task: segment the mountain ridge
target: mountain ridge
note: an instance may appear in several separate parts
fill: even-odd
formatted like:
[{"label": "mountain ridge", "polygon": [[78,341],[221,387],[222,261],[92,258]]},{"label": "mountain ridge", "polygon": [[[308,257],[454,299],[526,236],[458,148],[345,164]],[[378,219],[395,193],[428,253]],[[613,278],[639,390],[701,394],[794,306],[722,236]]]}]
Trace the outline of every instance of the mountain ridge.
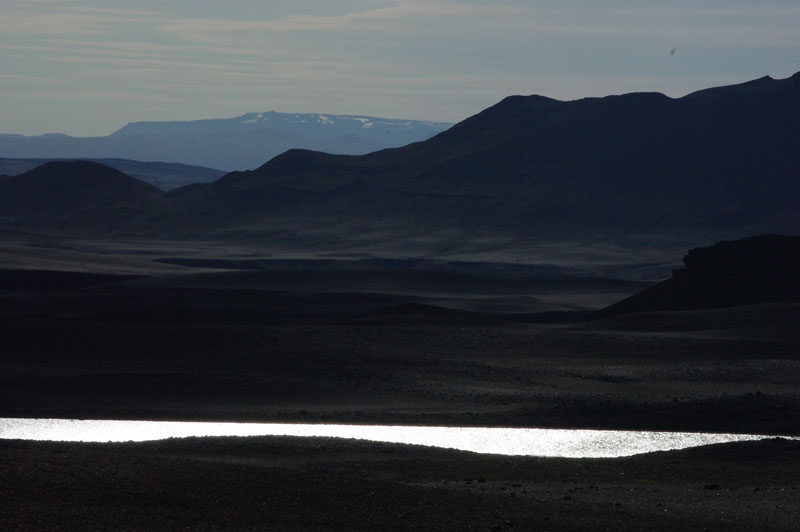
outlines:
[{"label": "mountain ridge", "polygon": [[[535,203],[515,214],[519,218],[539,214],[563,203],[590,213],[608,225],[611,218],[638,217],[643,213],[627,212],[643,201],[651,201],[657,216],[646,216],[649,225],[675,224],[690,216],[710,227],[727,224],[732,217],[753,218],[777,204],[787,208],[786,193],[794,200],[800,191],[789,169],[798,167],[800,160],[788,147],[800,145],[800,107],[795,77],[758,84],[784,97],[782,112],[774,111],[765,123],[761,116],[765,102],[746,100],[753,86],[745,84],[709,90],[735,99],[738,107],[727,102],[697,111],[693,95],[672,99],[658,93],[637,93],[563,102],[541,97],[510,97],[425,142],[353,158],[299,151],[287,152],[251,172],[228,176],[215,185],[216,193],[224,193],[225,187],[276,188],[295,180],[334,175],[347,184],[357,183],[369,191],[394,192],[387,201],[397,200],[397,193],[410,195],[494,199],[524,194]],[[614,208],[592,209],[599,198],[609,202],[621,194],[624,200]],[[686,198],[717,203],[704,214],[694,205],[685,205]],[[726,208],[724,185],[737,189],[729,196],[741,204]],[[745,188],[764,189],[762,196],[748,199],[740,193]],[[670,200],[666,207],[657,203],[665,198]]]},{"label": "mountain ridge", "polygon": [[[246,123],[250,129],[262,129],[265,124],[280,124],[272,129],[294,123],[293,129],[306,131],[311,125],[331,126],[341,122],[347,122],[348,130],[358,131],[368,129],[379,129],[383,126],[403,127],[410,130],[416,127],[429,127],[432,133],[447,129],[452,123],[420,120],[383,118],[365,115],[353,115],[322,113],[283,113],[272,110],[258,113],[252,112],[230,118],[217,118],[182,121],[143,121],[131,122],[109,135],[169,134],[177,130],[200,131],[205,129],[220,132],[236,130]],[[340,132],[335,136],[342,136]]]},{"label": "mountain ridge", "polygon": [[177,163],[215,168],[230,171],[256,168],[273,157],[291,148],[307,148],[334,153],[363,154],[426,139],[446,129],[450,123],[348,115],[284,113],[272,111],[265,113],[249,113],[238,117],[189,121],[147,122],[132,122],[105,137],[73,137],[58,133],[27,137],[14,134],[0,134],[0,157],[16,158],[123,159]]},{"label": "mountain ridge", "polygon": [[451,256],[476,251],[507,254],[533,246],[550,246],[568,243],[635,254],[647,249],[684,249],[708,242],[765,233],[800,234],[800,181],[797,177],[800,157],[800,76],[714,88],[673,99],[658,93],[635,93],[563,102],[540,96],[510,96],[428,140],[360,155],[339,155],[304,149],[290,149],[253,170],[233,172],[212,183],[194,185],[170,192],[123,227],[126,234],[155,238],[194,238],[241,241],[284,249],[326,251],[347,249],[365,253],[387,252],[404,256]]}]

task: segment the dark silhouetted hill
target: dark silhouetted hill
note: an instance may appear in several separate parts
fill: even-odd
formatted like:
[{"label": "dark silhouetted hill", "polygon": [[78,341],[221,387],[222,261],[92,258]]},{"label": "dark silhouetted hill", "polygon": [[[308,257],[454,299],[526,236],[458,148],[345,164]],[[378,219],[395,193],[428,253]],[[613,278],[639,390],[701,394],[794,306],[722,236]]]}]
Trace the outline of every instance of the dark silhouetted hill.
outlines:
[{"label": "dark silhouetted hill", "polygon": [[715,308],[764,303],[800,303],[800,236],[764,235],[731,242],[723,241],[709,247],[692,249],[683,259],[686,269],[676,270],[671,278],[596,313],[603,316],[662,310],[685,310]]},{"label": "dark silhouetted hill", "polygon": [[347,239],[359,234],[370,240],[410,241],[423,236],[431,251],[471,249],[476,234],[509,242],[518,240],[599,242],[635,247],[671,242],[686,247],[710,240],[729,239],[767,232],[794,233],[800,231],[800,179],[796,179],[800,156],[800,76],[779,80],[764,78],[744,84],[705,90],[675,100],[657,93],[639,93],[563,102],[538,96],[512,96],[427,141],[359,156],[344,156],[292,149],[253,171],[232,173],[212,184],[176,191],[162,211],[150,216],[141,227],[155,227],[160,234],[189,236],[193,233],[228,235],[235,226],[237,237],[270,240],[278,225],[298,242]]},{"label": "dark silhouetted hill", "polygon": [[[734,241],[722,241],[712,246],[692,249],[683,259],[686,268],[673,271],[672,277],[608,307],[595,311],[556,311],[506,315],[510,320],[533,323],[565,323],[600,320],[634,314],[655,312],[659,315],[650,319],[639,316],[638,325],[646,324],[650,326],[667,327],[675,323],[682,323],[681,327],[692,329],[686,317],[667,319],[661,314],[665,311],[686,311],[735,307],[747,305],[800,303],[800,236],[763,235]],[[625,320],[625,328],[638,321]]]},{"label": "dark silhouetted hill", "polygon": [[[82,159],[110,167],[166,191],[190,184],[212,182],[226,173],[215,169],[176,163],[146,162],[123,159]],[[36,158],[22,159],[0,158],[0,173],[11,175],[18,175],[33,169],[45,163],[65,159],[46,159]]]},{"label": "dark silhouetted hill", "polygon": [[108,234],[118,230],[133,218],[156,206],[164,200],[165,193],[152,186],[104,165],[85,161],[49,162],[23,174],[0,181],[0,225],[28,230],[61,233],[73,231],[97,234]]},{"label": "dark silhouetted hill", "polygon": [[505,254],[520,249],[525,260],[541,260],[530,249],[582,246],[603,257],[614,255],[630,262],[662,261],[642,250],[681,250],[707,242],[767,233],[800,234],[800,149],[800,74],[781,80],[765,78],[738,85],[709,89],[674,99],[655,93],[638,93],[563,102],[539,96],[512,96],[424,142],[357,156],[292,149],[254,170],[230,173],[211,183],[187,186],[170,192],[163,202],[144,202],[124,216],[113,214],[114,223],[97,223],[94,227],[117,227],[124,222],[126,231],[150,238],[231,240],[295,251],[381,253],[407,257],[451,257],[474,253]]}]

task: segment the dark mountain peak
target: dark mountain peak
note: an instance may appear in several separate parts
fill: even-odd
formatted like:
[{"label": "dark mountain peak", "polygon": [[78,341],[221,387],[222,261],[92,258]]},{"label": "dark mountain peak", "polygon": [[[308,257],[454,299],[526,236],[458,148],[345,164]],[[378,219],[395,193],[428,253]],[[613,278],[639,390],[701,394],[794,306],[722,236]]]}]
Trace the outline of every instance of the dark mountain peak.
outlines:
[{"label": "dark mountain peak", "polygon": [[0,181],[0,211],[5,219],[0,221],[57,233],[68,230],[97,233],[107,231],[149,208],[153,207],[164,199],[165,193],[154,187],[107,166],[89,161],[55,161],[46,163],[23,174]]},{"label": "dark mountain peak", "polygon": [[762,88],[769,87],[782,81],[774,78],[768,75],[766,75],[759,78],[738,84],[734,84],[729,86],[730,89],[757,89]]},{"label": "dark mountain peak", "polygon": [[632,102],[643,103],[664,102],[673,100],[668,96],[660,92],[648,91],[646,92],[636,92],[617,95],[610,95],[603,98],[603,100],[617,102]]},{"label": "dark mountain peak", "polygon": [[19,175],[39,167],[46,163],[57,161],[62,162],[76,160],[103,165],[150,184],[166,191],[194,182],[207,182],[214,181],[226,173],[219,170],[176,163],[149,162],[115,158],[105,159],[87,159],[9,158],[0,158],[0,173],[11,175]]},{"label": "dark mountain peak", "polygon": [[447,131],[439,135],[440,138],[455,138],[467,135],[487,138],[498,133],[515,132],[532,126],[537,117],[544,113],[548,113],[559,106],[564,105],[564,102],[539,95],[532,95],[528,96],[514,95],[505,98],[496,104],[461,122],[452,127]]},{"label": "dark mountain peak", "polygon": [[291,149],[272,159],[249,174],[254,175],[283,175],[301,173],[312,171],[336,171],[358,159],[358,156],[328,154],[328,153],[304,149]]},{"label": "dark mountain peak", "polygon": [[638,91],[634,92],[617,94],[612,94],[604,96],[590,96],[568,101],[568,103],[581,102],[621,101],[625,101],[640,100],[644,101],[663,100],[671,100],[670,97],[660,92],[654,91]]},{"label": "dark mountain peak", "polygon": [[309,191],[329,191],[359,180],[352,175],[357,169],[366,167],[366,158],[347,155],[337,155],[305,149],[291,149],[273,158],[255,170],[228,174],[219,180],[219,186],[251,189],[256,188],[279,188]]},{"label": "dark mountain peak", "polygon": [[767,86],[779,80],[778,80],[768,75],[745,82],[731,85],[730,87],[747,88],[754,88]]},{"label": "dark mountain peak", "polygon": [[329,160],[334,159],[342,159],[351,158],[354,156],[336,155],[314,150],[304,149],[289,149],[266,163],[256,170],[257,171],[268,168],[273,168],[281,166],[307,165]]},{"label": "dark mountain peak", "polygon": [[516,95],[508,96],[493,106],[488,108],[480,114],[501,109],[506,110],[514,109],[522,112],[544,108],[548,109],[580,102],[588,104],[600,102],[641,102],[668,101],[672,99],[663,93],[652,91],[644,91],[603,96],[594,96],[581,98],[573,100],[560,100],[540,95],[530,95],[526,96]]},{"label": "dark mountain peak", "polygon": [[47,176],[51,175],[58,176],[68,175],[72,176],[79,175],[97,176],[102,175],[125,175],[120,172],[108,166],[95,162],[80,159],[79,160],[49,161],[21,175],[24,176]]},{"label": "dark mountain peak", "polygon": [[487,115],[492,116],[503,115],[513,113],[527,114],[528,113],[546,109],[550,109],[565,102],[540,95],[530,95],[526,96],[518,95],[513,95],[505,98],[493,106],[492,106],[475,116]]},{"label": "dark mountain peak", "polygon": [[568,103],[581,113],[576,117],[582,121],[589,120],[597,112],[621,113],[625,115],[643,118],[647,118],[650,113],[663,109],[672,104],[674,100],[662,93],[656,92],[636,92],[595,98],[585,98]]},{"label": "dark mountain peak", "polygon": [[538,95],[523,96],[521,95],[513,95],[505,98],[493,105],[454,126],[450,131],[465,124],[478,124],[485,121],[501,121],[507,119],[513,119],[541,110],[548,109],[563,103],[561,101]]},{"label": "dark mountain peak", "polygon": [[710,88],[694,92],[684,97],[685,99],[714,98],[718,98],[722,96],[740,96],[745,97],[756,94],[768,95],[772,95],[784,93],[792,93],[797,94],[800,90],[800,71],[789,78],[781,79],[775,79],[768,75],[742,83]]},{"label": "dark mountain peak", "polygon": [[[441,136],[471,135],[487,138],[491,135],[512,136],[523,135],[542,127],[559,128],[567,121],[578,127],[582,127],[598,117],[598,113],[622,113],[629,115],[636,113],[645,118],[650,109],[661,109],[673,100],[667,96],[657,92],[638,92],[600,97],[590,97],[569,101],[563,101],[539,95],[521,96],[509,96],[478,114],[454,126]],[[551,123],[551,119],[557,122]]]},{"label": "dark mountain peak", "polygon": [[512,95],[504,98],[497,104],[493,107],[502,106],[510,106],[514,105],[523,106],[528,106],[542,104],[549,104],[559,102],[559,100],[541,95],[533,94],[531,95]]},{"label": "dark mountain peak", "polygon": [[155,187],[108,166],[95,162],[83,160],[74,160],[70,161],[54,161],[45,163],[14,178],[13,181],[22,184],[42,186],[60,189],[90,188],[102,189],[119,188],[127,190],[138,190],[146,194],[160,195],[161,191]]}]

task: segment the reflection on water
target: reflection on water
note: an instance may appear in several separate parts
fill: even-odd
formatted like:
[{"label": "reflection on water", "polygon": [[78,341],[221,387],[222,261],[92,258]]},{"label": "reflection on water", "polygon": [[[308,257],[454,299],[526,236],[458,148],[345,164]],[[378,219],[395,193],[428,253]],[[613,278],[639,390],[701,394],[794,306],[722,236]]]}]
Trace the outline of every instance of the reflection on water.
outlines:
[{"label": "reflection on water", "polygon": [[656,451],[672,450],[710,444],[764,439],[769,436],[756,435],[592,430],[506,428],[349,425],[315,424],[177,422],[0,418],[0,439],[100,442],[143,441],[198,436],[290,436],[347,438],[406,444],[414,444],[492,454],[576,458],[598,458],[627,456]]}]

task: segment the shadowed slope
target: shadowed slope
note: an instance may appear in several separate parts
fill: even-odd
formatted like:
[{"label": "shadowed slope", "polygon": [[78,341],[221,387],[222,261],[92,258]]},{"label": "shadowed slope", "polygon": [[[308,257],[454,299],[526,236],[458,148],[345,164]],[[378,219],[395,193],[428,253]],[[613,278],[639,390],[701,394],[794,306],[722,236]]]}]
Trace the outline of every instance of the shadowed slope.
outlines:
[{"label": "shadowed slope", "polygon": [[[800,236],[762,235],[731,242],[723,241],[709,247],[692,249],[683,259],[686,269],[674,270],[672,277],[612,305],[596,311],[549,312],[509,315],[512,320],[537,323],[563,323],[596,320],[630,314],[724,308],[751,305],[800,303]],[[651,318],[639,317],[633,321],[651,322],[668,321],[660,314]]]},{"label": "shadowed slope", "polygon": [[616,315],[625,313],[660,310],[681,310],[713,308],[765,303],[787,303],[800,302],[800,236],[763,235],[733,242],[720,242],[710,247],[692,249],[683,260],[688,269],[675,271],[672,278],[598,312],[601,315]]},{"label": "shadowed slope", "polygon": [[95,163],[83,161],[64,161],[47,163],[21,175],[8,178],[0,182],[0,209],[3,225],[56,232],[73,231],[104,233],[112,231],[147,209],[155,207],[164,197],[164,193],[156,188],[111,168]]},{"label": "shadowed slope", "polygon": [[141,222],[161,233],[190,236],[192,231],[229,231],[233,226],[239,236],[268,239],[277,226],[299,238],[323,229],[331,240],[373,233],[379,238],[405,238],[446,231],[449,248],[464,249],[476,230],[509,237],[548,240],[572,238],[647,245],[655,240],[695,245],[707,239],[734,238],[761,232],[794,232],[800,229],[800,182],[796,177],[800,154],[800,74],[784,80],[762,79],[740,85],[711,89],[674,100],[653,92],[562,102],[537,96],[509,98],[425,142],[359,156],[340,156],[292,149],[254,171],[233,173],[210,185],[194,187],[171,194],[169,206]]},{"label": "shadowed slope", "polygon": [[[174,163],[137,161],[124,159],[80,159],[105,165],[164,190],[172,190],[188,184],[200,182],[207,183],[215,180],[226,173],[215,169]],[[9,158],[0,158],[0,172],[16,175],[29,171],[43,164],[60,159],[32,158],[15,159]]]}]

